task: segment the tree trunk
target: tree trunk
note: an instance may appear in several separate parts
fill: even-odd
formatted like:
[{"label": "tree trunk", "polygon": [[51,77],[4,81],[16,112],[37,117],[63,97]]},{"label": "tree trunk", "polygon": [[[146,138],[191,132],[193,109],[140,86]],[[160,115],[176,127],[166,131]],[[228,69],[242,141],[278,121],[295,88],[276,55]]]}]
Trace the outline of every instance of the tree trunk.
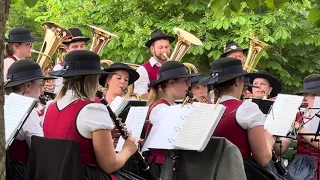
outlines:
[{"label": "tree trunk", "polygon": [[0,68],[0,85],[1,83],[0,90],[0,180],[5,180],[6,178],[6,168],[5,162],[6,158],[5,141],[5,137],[4,118],[4,108],[3,110],[4,105],[4,101],[3,76],[3,69],[4,49],[4,39],[6,23],[8,19],[9,11],[11,0],[0,0]]}]

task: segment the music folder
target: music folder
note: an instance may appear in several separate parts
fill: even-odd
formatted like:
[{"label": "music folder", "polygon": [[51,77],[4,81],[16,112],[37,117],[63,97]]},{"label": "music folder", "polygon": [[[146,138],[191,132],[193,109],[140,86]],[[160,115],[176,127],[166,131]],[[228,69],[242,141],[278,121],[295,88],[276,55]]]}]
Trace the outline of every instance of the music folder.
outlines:
[{"label": "music folder", "polygon": [[4,106],[4,110],[5,132],[5,137],[6,143],[5,148],[8,149],[20,130],[26,120],[36,105],[38,101],[36,99],[16,94],[17,93],[12,93],[6,97]]},{"label": "music folder", "polygon": [[209,104],[194,102],[193,104],[189,104],[184,106],[178,105],[170,106],[162,109],[153,123],[152,129],[147,138],[141,151],[147,151],[151,149],[177,149],[201,151],[205,148],[209,141],[225,110],[225,106],[218,104]]}]

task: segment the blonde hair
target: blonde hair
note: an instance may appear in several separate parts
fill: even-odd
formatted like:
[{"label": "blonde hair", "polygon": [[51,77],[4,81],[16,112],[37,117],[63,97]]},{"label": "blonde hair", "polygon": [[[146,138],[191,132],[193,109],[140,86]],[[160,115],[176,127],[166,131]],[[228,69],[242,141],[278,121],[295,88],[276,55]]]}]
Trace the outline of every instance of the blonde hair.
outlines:
[{"label": "blonde hair", "polygon": [[82,76],[77,76],[65,78],[63,80],[63,85],[56,97],[55,100],[59,100],[60,99],[66,94],[67,90],[72,90],[73,92],[73,97],[71,98],[78,99],[89,99],[94,100],[94,99],[96,95],[98,84],[98,79],[100,75],[84,75]]},{"label": "blonde hair", "polygon": [[169,80],[167,80],[162,82],[157,85],[155,86],[157,87],[152,87],[149,93],[148,97],[147,106],[149,106],[156,102],[156,101],[165,97],[165,94],[166,86]]}]

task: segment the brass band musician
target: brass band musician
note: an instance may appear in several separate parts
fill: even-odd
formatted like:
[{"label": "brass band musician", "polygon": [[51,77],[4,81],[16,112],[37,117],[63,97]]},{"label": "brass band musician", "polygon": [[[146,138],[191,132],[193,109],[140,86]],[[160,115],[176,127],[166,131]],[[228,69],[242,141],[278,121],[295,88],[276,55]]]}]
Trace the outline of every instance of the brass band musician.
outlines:
[{"label": "brass band musician", "polygon": [[86,178],[90,180],[128,179],[133,180],[141,180],[143,179],[129,172],[120,170],[129,158],[137,151],[139,140],[134,139],[130,133],[128,138],[125,142],[121,151],[117,153],[115,153],[111,132],[115,125],[109,114],[107,107],[103,104],[95,103],[94,101],[98,87],[99,75],[103,74],[107,75],[111,72],[106,72],[101,70],[100,57],[94,52],[83,50],[71,51],[66,55],[63,69],[49,73],[54,76],[59,76],[64,78],[64,83],[56,98],[56,101],[49,105],[45,117],[43,128],[45,137],[67,139],[73,139],[79,144],[80,156]]},{"label": "brass band musician", "polygon": [[17,28],[13,28],[9,33],[8,38],[4,39],[7,43],[5,46],[5,58],[3,61],[3,73],[4,81],[6,81],[6,77],[8,69],[15,61],[21,60],[31,56],[33,46],[33,42],[39,40],[39,38],[35,37],[32,36],[30,30],[26,28],[18,27]]},{"label": "brass band musician", "polygon": [[138,74],[139,73],[140,77],[134,84],[134,91],[137,95],[141,95],[143,99],[148,99],[148,85],[157,79],[157,75],[160,67],[167,61],[167,56],[166,58],[165,53],[168,57],[170,54],[170,43],[171,43],[176,39],[172,36],[171,36],[164,34],[164,32],[159,29],[156,29],[151,33],[150,38],[145,44],[146,47],[149,48],[153,56],[150,59],[137,69]]},{"label": "brass band musician", "polygon": [[[72,35],[72,40],[69,42],[63,42],[64,48],[66,52],[67,53],[71,52],[75,50],[85,50],[86,48],[86,42],[90,40],[90,38],[84,36],[79,28],[68,28],[69,31]],[[57,78],[54,83],[55,85],[54,89],[54,93],[57,94],[60,90],[62,86],[62,78]],[[55,71],[61,70],[63,66],[63,62],[59,62],[61,63],[55,65],[53,69]]]}]

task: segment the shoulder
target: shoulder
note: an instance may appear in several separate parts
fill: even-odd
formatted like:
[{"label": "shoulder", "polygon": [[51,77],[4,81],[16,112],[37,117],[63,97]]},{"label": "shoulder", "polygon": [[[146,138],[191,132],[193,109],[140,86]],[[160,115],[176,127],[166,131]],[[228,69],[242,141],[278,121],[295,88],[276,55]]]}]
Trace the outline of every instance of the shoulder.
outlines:
[{"label": "shoulder", "polygon": [[15,60],[9,57],[8,57],[4,59],[4,63],[14,63],[15,61]]},{"label": "shoulder", "polygon": [[96,130],[106,129],[110,130],[114,128],[114,126],[113,122],[105,105],[104,105],[100,103],[90,103],[86,105],[80,110],[80,111],[77,117],[77,128],[82,136],[86,137],[87,138],[91,138],[91,132],[98,131]]},{"label": "shoulder", "polygon": [[262,113],[263,112],[259,109],[258,105],[249,100],[245,100],[239,107],[236,112],[236,119],[240,126],[244,128],[244,129],[248,129],[252,128],[256,126],[264,125],[266,115]]}]

